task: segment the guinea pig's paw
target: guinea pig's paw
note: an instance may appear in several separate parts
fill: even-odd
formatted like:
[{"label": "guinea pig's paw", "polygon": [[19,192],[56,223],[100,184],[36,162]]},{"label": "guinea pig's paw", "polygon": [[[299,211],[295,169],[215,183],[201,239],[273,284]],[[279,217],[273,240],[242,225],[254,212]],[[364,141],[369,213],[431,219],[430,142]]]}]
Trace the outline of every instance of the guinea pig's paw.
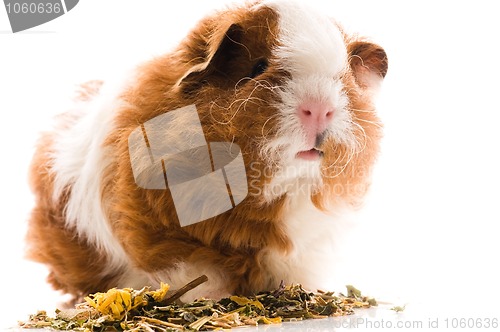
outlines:
[{"label": "guinea pig's paw", "polygon": [[190,282],[203,275],[207,276],[208,280],[185,293],[180,299],[183,303],[191,302],[197,299],[203,298],[219,300],[220,299],[232,295],[231,290],[227,287],[231,284],[227,275],[218,269],[211,266],[204,266],[200,263],[190,262],[179,262],[175,267],[163,271],[155,276],[157,280],[163,280],[169,284],[172,290],[177,290],[183,287]]}]

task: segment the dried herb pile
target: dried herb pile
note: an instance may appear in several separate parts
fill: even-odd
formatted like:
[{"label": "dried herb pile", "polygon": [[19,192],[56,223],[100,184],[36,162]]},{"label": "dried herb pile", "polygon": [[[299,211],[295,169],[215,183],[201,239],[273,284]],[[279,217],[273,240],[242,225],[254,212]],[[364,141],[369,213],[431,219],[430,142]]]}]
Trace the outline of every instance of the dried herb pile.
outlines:
[{"label": "dried herb pile", "polygon": [[112,289],[105,293],[92,294],[85,298],[86,302],[76,305],[74,309],[56,311],[56,317],[49,317],[43,310],[31,316],[28,322],[19,323],[22,328],[37,328],[48,327],[59,330],[92,331],[120,331],[124,330],[139,331],[205,331],[243,326],[278,323],[285,321],[348,315],[353,314],[355,308],[367,308],[376,304],[374,299],[362,296],[360,291],[351,286],[347,286],[347,295],[319,291],[315,293],[305,291],[300,285],[285,286],[283,282],[277,290],[249,297],[233,296],[217,301],[206,299],[200,299],[190,303],[178,304],[178,299],[185,293],[207,280],[206,275],[194,280],[173,294],[168,294],[169,286],[163,283],[158,290],[151,291],[147,286],[140,290],[126,289]]}]

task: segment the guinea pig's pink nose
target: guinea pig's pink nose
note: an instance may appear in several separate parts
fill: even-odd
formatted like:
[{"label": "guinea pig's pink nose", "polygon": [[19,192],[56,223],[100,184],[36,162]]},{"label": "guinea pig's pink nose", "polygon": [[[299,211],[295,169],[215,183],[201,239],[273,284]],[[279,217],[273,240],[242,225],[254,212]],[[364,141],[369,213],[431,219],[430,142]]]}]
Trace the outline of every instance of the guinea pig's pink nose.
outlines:
[{"label": "guinea pig's pink nose", "polygon": [[298,108],[298,115],[301,123],[304,129],[307,139],[307,143],[313,146],[317,136],[323,133],[326,129],[333,119],[334,113],[334,108],[328,104],[322,103],[310,102],[301,104]]}]

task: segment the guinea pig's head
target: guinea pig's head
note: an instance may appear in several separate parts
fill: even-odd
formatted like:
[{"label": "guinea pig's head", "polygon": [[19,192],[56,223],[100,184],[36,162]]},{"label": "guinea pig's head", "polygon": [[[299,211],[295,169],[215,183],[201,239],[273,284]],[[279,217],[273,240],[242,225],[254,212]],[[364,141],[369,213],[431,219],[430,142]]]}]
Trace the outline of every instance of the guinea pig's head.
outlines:
[{"label": "guinea pig's head", "polygon": [[173,54],[179,64],[176,68],[162,67],[159,59],[160,69],[170,71],[170,77],[176,76],[169,98],[175,106],[196,105],[207,142],[232,142],[240,147],[246,168],[249,194],[246,200],[260,204],[269,204],[298,193],[306,193],[319,208],[337,200],[355,202],[365,191],[371,167],[375,159],[381,134],[381,126],[374,109],[373,98],[377,88],[386,74],[388,66],[386,54],[381,47],[358,37],[347,35],[337,23],[329,17],[295,2],[277,0],[258,2],[220,12],[201,21]]}]

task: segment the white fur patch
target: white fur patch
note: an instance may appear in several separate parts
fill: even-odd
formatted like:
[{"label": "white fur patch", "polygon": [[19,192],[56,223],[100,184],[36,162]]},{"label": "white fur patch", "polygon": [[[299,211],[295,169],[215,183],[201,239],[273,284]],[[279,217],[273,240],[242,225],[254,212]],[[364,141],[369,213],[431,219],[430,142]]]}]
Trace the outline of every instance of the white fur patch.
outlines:
[{"label": "white fur patch", "polygon": [[110,270],[128,265],[128,259],[123,249],[118,241],[114,236],[103,210],[101,198],[101,183],[104,169],[114,161],[104,147],[104,141],[113,128],[114,117],[118,109],[125,106],[118,96],[122,89],[108,86],[104,84],[98,96],[88,102],[80,102],[76,104],[70,114],[72,122],[63,121],[56,130],[54,142],[54,152],[52,156],[52,171],[55,175],[53,199],[57,200],[67,187],[72,186],[65,212],[67,226],[75,228],[79,236],[85,237],[92,244],[106,253],[110,260],[109,265]]},{"label": "white fur patch", "polygon": [[321,74],[332,79],[337,78],[342,74],[348,64],[347,50],[341,33],[335,22],[327,16],[297,1],[279,0],[270,0],[262,3],[275,10],[279,16],[279,37],[280,45],[276,51],[278,57],[287,71],[291,73],[294,78],[308,76],[312,74]]},{"label": "white fur patch", "polygon": [[[276,137],[262,143],[261,154],[265,161],[275,169],[273,179],[264,190],[264,200],[269,202],[294,188],[291,184],[299,178],[310,178],[312,190],[321,185],[320,162],[298,162],[296,156],[298,152],[311,149],[306,140],[306,135],[298,115],[299,106],[310,101],[330,106],[334,111],[333,119],[326,129],[327,137],[332,139],[336,143],[351,148],[356,147],[356,138],[353,131],[353,122],[348,108],[349,102],[340,78],[348,66],[347,50],[341,33],[337,25],[328,17],[297,2],[280,0],[272,0],[262,3],[276,11],[279,17],[279,46],[275,49],[273,54],[282,68],[291,74],[291,79],[281,86],[278,92],[281,100],[276,106],[280,113],[278,120]],[[300,170],[291,173],[290,168],[308,168],[305,173]]]},{"label": "white fur patch", "polygon": [[264,257],[264,263],[273,278],[270,287],[276,287],[282,279],[287,283],[300,283],[307,289],[313,291],[320,289],[333,289],[337,286],[335,276],[336,262],[340,260],[342,236],[350,226],[350,222],[345,219],[347,208],[340,209],[334,214],[327,214],[317,209],[312,203],[309,196],[299,192],[294,195],[289,195],[288,205],[285,209],[286,213],[284,217],[286,232],[293,244],[293,251],[287,255],[271,251]]},{"label": "white fur patch", "polygon": [[276,168],[271,180],[262,190],[262,197],[264,202],[270,202],[284,194],[295,194],[300,193],[306,195],[310,195],[315,192],[321,187],[322,183],[320,164],[320,160],[314,161],[304,161],[297,159],[295,159],[285,166]]},{"label": "white fur patch", "polygon": [[[150,286],[154,289],[159,288],[160,283],[156,279],[153,274],[146,272],[131,265],[129,265],[125,271],[120,276],[116,283],[116,287],[121,288],[129,288],[140,289],[146,286]],[[160,280],[164,282],[166,280]]]}]

